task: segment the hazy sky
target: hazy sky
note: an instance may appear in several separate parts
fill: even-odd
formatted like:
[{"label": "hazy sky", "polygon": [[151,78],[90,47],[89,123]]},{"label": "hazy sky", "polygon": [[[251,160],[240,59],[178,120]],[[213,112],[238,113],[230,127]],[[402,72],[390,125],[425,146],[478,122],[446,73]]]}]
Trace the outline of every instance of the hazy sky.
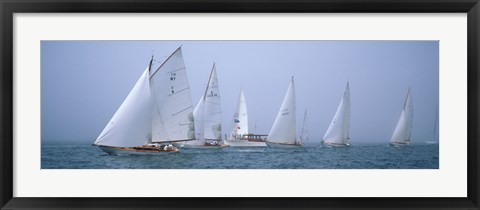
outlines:
[{"label": "hazy sky", "polygon": [[205,89],[213,62],[216,63],[222,106],[222,133],[230,133],[233,125],[233,117],[240,88],[244,89],[247,105],[250,130],[261,134],[268,134],[279,109],[292,76],[295,78],[298,137],[304,110],[308,109],[309,138],[318,143],[330,124],[344,91],[346,82],[350,82],[351,106],[350,142],[354,144],[365,142],[389,142],[400,114],[408,87],[411,86],[414,114],[412,142],[424,142],[432,136],[435,117],[438,108],[439,88],[439,43],[435,41],[41,41],[41,122],[42,142],[74,142],[93,143],[125,98],[146,67],[153,52],[158,65],[178,47],[182,46],[194,107],[197,103]]}]

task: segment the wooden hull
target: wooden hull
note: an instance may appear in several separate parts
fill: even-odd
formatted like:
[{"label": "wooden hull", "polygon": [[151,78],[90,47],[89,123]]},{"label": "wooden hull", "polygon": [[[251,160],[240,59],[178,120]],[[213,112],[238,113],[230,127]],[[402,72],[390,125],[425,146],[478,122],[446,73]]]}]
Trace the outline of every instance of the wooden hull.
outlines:
[{"label": "wooden hull", "polygon": [[404,146],[408,146],[410,142],[390,142],[389,145],[391,146],[400,147]]},{"label": "wooden hull", "polygon": [[278,143],[266,142],[266,143],[268,147],[279,148],[294,148],[303,147],[303,145],[297,144],[284,144]]},{"label": "wooden hull", "polygon": [[131,147],[127,148],[113,147],[107,146],[98,146],[101,150],[110,155],[153,155],[158,154],[175,153],[180,151],[178,149],[166,151],[166,150],[156,149],[152,149],[132,148]]},{"label": "wooden hull", "polygon": [[225,140],[224,143],[232,147],[265,147],[267,146],[266,142],[257,141],[239,140]]},{"label": "wooden hull", "polygon": [[347,143],[337,143],[327,142],[323,142],[321,143],[327,146],[336,147],[345,147],[351,145]]}]

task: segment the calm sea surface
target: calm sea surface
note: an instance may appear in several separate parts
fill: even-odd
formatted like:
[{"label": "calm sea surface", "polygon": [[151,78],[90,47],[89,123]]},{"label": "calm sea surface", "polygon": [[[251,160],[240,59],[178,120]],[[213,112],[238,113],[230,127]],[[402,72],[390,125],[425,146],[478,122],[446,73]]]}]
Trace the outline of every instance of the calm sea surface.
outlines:
[{"label": "calm sea surface", "polygon": [[232,147],[217,149],[192,149],[182,148],[179,153],[169,153],[158,155],[124,155],[114,156],[108,155],[96,147],[88,144],[70,145],[64,145],[42,144],[41,165],[42,169],[439,169],[439,150],[437,144],[414,144],[404,147],[392,147],[385,144],[354,144],[348,147],[329,147],[307,142],[306,147],[294,148],[244,148]]}]

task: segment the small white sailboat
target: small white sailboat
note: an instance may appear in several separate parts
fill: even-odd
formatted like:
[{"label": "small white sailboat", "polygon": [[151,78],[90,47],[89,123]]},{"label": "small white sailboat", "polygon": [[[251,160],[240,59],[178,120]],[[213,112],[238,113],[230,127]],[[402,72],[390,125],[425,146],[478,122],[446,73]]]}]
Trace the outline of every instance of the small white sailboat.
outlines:
[{"label": "small white sailboat", "polygon": [[237,138],[249,133],[248,122],[248,116],[246,102],[243,90],[241,88],[238,100],[236,112],[234,116],[234,126],[231,134],[230,135],[233,139]]},{"label": "small white sailboat", "polygon": [[295,92],[294,81],[293,76],[290,83],[285,96],[283,102],[268,136],[266,140],[268,146],[277,147],[283,147],[302,146],[297,144],[296,143],[296,119],[295,96]]},{"label": "small white sailboat", "polygon": [[349,144],[350,111],[350,96],[349,83],[347,82],[346,88],[343,96],[338,107],[333,119],[332,119],[331,123],[323,137],[322,143],[327,145],[334,146],[348,146]]},{"label": "small white sailboat", "polygon": [[233,147],[266,147],[265,139],[266,135],[249,134],[248,125],[248,118],[246,102],[243,90],[241,89],[238,99],[236,111],[234,115],[234,123],[232,131],[230,135],[225,138],[225,144],[229,145]]},{"label": "small white sailboat", "polygon": [[222,139],[221,138],[221,101],[217,76],[215,64],[214,63],[209,77],[207,86],[204,93],[193,112],[194,116],[195,126],[195,140],[186,142],[183,143],[183,147],[200,148],[215,148],[228,146],[221,143]]},{"label": "small white sailboat", "polygon": [[437,110],[435,117],[434,123],[433,132],[431,139],[426,141],[426,144],[438,144],[438,141],[436,137],[435,139],[437,130],[438,116],[438,112]]},{"label": "small white sailboat", "polygon": [[406,98],[403,107],[402,111],[394,131],[392,137],[390,141],[390,145],[396,146],[407,145],[410,143],[411,138],[411,134],[413,122],[413,110],[410,87],[407,92]]},{"label": "small white sailboat", "polygon": [[192,106],[190,96],[190,92],[181,48],[179,47],[166,59],[156,71],[152,71],[152,66],[153,56],[147,68],[140,77],[131,91],[96,140],[94,144],[108,154],[154,154],[164,152],[177,152],[178,149],[169,144],[163,146],[162,144],[178,141],[188,141],[194,139],[194,132]]},{"label": "small white sailboat", "polygon": [[295,143],[300,145],[304,145],[303,144],[304,141],[308,141],[308,135],[307,118],[307,110],[305,110],[304,115],[301,131],[300,136]]}]

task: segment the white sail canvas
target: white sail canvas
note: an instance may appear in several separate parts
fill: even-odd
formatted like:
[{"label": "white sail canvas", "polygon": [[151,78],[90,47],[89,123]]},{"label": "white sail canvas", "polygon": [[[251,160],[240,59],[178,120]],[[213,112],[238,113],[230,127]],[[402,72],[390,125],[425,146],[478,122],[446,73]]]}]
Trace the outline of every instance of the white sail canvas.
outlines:
[{"label": "white sail canvas", "polygon": [[187,75],[182,53],[181,48],[178,48],[156,71],[152,73],[150,78],[154,103],[154,116],[152,128],[152,142],[165,142],[191,140],[195,139],[193,116],[192,110],[193,111],[189,86]]},{"label": "white sail canvas", "polygon": [[294,144],[296,137],[296,121],[295,98],[295,90],[293,76],[288,88],[282,104],[280,109],[277,115],[271,130],[267,138],[267,142],[282,144]]},{"label": "white sail canvas", "polygon": [[329,127],[326,132],[323,138],[323,143],[342,144],[348,144],[349,140],[349,136],[350,114],[350,98],[349,83],[347,82],[346,88],[343,96],[338,107],[333,119],[332,120]]},{"label": "white sail canvas", "polygon": [[149,80],[149,67],[147,67],[130,92],[94,143],[96,145],[100,145],[116,147],[130,147],[141,146],[147,144],[151,141],[151,137],[152,107],[153,103],[151,99]]},{"label": "white sail canvas", "polygon": [[410,87],[407,93],[407,94],[401,114],[394,131],[392,137],[390,141],[392,143],[397,143],[408,144],[410,141],[413,122],[413,110]]},{"label": "white sail canvas", "polygon": [[427,140],[426,143],[429,144],[434,144],[438,143],[436,136],[437,131],[438,117],[438,109],[435,116],[435,118],[433,126],[433,131],[431,139]]},{"label": "white sail canvas", "polygon": [[302,143],[302,141],[307,141],[308,139],[308,133],[307,116],[307,110],[305,110],[304,115],[301,131],[299,139]]},{"label": "white sail canvas", "polygon": [[204,113],[203,120],[204,134],[204,138],[208,140],[221,140],[221,101],[218,81],[217,77],[215,64],[214,64],[210,74],[209,81],[205,92],[204,99]]},{"label": "white sail canvas", "polygon": [[248,116],[246,102],[243,90],[240,90],[240,94],[239,94],[237,106],[235,115],[234,116],[234,125],[233,129],[232,134],[231,133],[232,138],[236,138],[246,134],[248,134]]},{"label": "white sail canvas", "polygon": [[[202,141],[203,144],[204,140],[204,97],[202,96],[195,108],[193,112],[195,127],[195,140],[198,141]],[[185,142],[188,143],[190,142]]]}]

